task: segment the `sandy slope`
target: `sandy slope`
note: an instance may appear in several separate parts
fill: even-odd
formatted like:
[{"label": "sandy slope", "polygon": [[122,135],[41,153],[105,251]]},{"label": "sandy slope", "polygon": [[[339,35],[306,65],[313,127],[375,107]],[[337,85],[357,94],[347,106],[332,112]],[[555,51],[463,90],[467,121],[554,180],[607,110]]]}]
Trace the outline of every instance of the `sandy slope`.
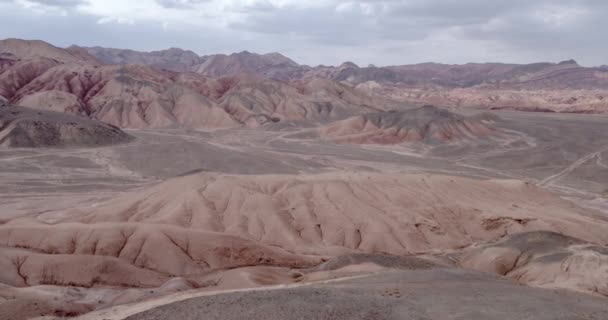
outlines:
[{"label": "sandy slope", "polygon": [[[62,220],[86,223],[120,223],[131,222],[168,224],[190,229],[237,234],[251,239],[305,253],[327,248],[342,248],[392,253],[423,252],[435,249],[452,249],[469,245],[474,242],[495,239],[505,234],[519,231],[543,229],[555,230],[596,243],[606,243],[608,239],[597,222],[582,215],[583,211],[538,187],[514,180],[473,180],[464,178],[433,175],[396,175],[336,172],[318,175],[226,175],[210,173],[201,173],[173,179],[146,190],[126,195],[104,205],[72,212],[73,217]],[[38,218],[56,222],[53,217],[43,215]],[[546,214],[549,207],[551,214]]]},{"label": "sandy slope", "polygon": [[254,265],[298,268],[316,265],[325,257],[354,252],[378,252],[394,254],[428,253],[463,248],[479,242],[491,241],[520,231],[551,230],[599,244],[608,244],[605,222],[585,216],[585,212],[539,188],[519,181],[479,180],[445,176],[336,173],[317,175],[231,175],[199,173],[173,179],[143,190],[129,193],[108,202],[66,211],[39,214],[34,220],[30,217],[17,218],[0,227],[0,243],[4,248],[1,261],[6,271],[1,282],[16,286],[51,284],[55,285],[152,287],[161,285],[172,277],[183,277],[200,284],[210,271]]}]

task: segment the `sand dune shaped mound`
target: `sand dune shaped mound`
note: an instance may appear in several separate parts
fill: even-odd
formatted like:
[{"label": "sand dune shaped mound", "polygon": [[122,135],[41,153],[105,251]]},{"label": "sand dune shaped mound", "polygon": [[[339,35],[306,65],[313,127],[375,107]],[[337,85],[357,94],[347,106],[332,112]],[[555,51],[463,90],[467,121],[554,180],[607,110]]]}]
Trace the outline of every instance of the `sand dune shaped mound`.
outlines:
[{"label": "sand dune shaped mound", "polygon": [[360,174],[339,173],[311,175],[226,175],[210,173],[198,173],[192,175],[176,178],[147,189],[125,195],[107,203],[58,215],[51,213],[42,215],[38,218],[44,222],[59,223],[75,222],[90,225],[105,223],[128,223],[157,224],[193,230],[233,235],[264,244],[280,247],[295,253],[324,255],[357,251],[402,254],[426,252],[438,249],[455,249],[465,247],[479,241],[490,241],[512,233],[536,230],[552,230],[597,243],[608,243],[608,235],[604,233],[605,223],[585,216],[575,206],[531,185],[516,181],[485,181],[443,176]]},{"label": "sand dune shaped mound", "polygon": [[56,226],[0,226],[0,243],[9,249],[1,250],[0,263],[3,267],[2,283],[17,287],[38,285],[76,286],[89,288],[94,286],[159,287],[173,277],[182,276],[195,281],[200,281],[211,271],[258,265],[262,265],[301,268],[313,266],[322,262],[322,258],[291,254],[279,248],[255,243],[249,240],[224,234],[179,228],[173,226],[126,224],[114,224],[89,225],[77,224],[64,224]]},{"label": "sand dune shaped mound", "polygon": [[6,107],[0,107],[0,146],[13,147],[46,147],[101,146],[127,142],[132,140],[132,137],[115,127],[100,122],[66,114],[20,107]]},{"label": "sand dune shaped mound", "polygon": [[394,144],[406,142],[420,142],[428,144],[456,143],[476,140],[497,138],[502,135],[494,125],[496,118],[486,118],[477,116],[467,117],[432,106],[426,106],[419,108],[402,111],[394,111],[370,113],[353,117],[327,125],[321,129],[321,135],[327,139],[337,142],[346,143],[377,144]]},{"label": "sand dune shaped mound", "polygon": [[506,276],[524,284],[541,287],[569,289],[608,296],[608,247],[589,243],[575,238],[552,232],[527,232],[510,236],[496,243],[484,245],[476,248],[472,248],[457,256],[461,266]]}]

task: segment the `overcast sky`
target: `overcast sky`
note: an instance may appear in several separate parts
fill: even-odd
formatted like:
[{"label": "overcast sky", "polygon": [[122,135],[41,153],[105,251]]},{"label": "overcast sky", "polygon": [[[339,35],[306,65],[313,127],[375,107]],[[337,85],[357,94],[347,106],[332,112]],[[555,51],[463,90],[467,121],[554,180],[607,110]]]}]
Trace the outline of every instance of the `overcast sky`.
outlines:
[{"label": "overcast sky", "polygon": [[175,47],[192,50],[200,54],[228,53],[246,50],[261,53],[278,51],[303,64],[338,64],[344,61],[352,61],[361,65],[373,64],[380,65],[404,64],[433,61],[447,63],[486,62],[516,62],[559,61],[573,58],[583,65],[608,65],[608,22],[608,0],[602,0],[314,0],[4,0],[0,0],[0,38],[42,39],[58,46],[76,44],[86,46],[96,45],[147,51]]}]

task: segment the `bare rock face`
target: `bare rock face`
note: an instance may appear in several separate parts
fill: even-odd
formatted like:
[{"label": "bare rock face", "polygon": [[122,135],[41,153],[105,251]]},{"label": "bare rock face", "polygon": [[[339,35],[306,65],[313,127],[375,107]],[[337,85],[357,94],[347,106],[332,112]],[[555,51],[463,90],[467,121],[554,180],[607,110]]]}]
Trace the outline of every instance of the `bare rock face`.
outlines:
[{"label": "bare rock face", "polygon": [[96,121],[55,112],[37,110],[21,107],[10,107],[6,106],[0,108],[0,146],[9,147],[31,148],[40,147],[73,147],[78,146],[91,147],[129,142],[133,138],[115,127]]},{"label": "bare rock face", "polygon": [[467,117],[432,106],[425,106],[420,108],[405,111],[381,112],[361,115],[332,123],[321,129],[321,135],[327,139],[337,142],[348,143],[379,144],[393,144],[407,142],[419,142],[428,144],[458,143],[483,139],[490,139],[500,135],[497,128],[493,126],[494,118],[485,119],[481,117]]}]

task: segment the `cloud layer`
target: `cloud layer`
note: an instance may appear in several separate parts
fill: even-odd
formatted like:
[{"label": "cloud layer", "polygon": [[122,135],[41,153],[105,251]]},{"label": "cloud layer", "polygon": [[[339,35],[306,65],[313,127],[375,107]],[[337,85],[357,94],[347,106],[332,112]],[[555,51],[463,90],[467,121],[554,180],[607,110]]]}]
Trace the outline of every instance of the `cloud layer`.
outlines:
[{"label": "cloud layer", "polygon": [[348,59],[362,65],[371,63],[379,65],[400,64],[432,61],[448,63],[458,63],[492,61],[515,62],[556,61],[574,58],[587,65],[607,64],[608,45],[602,33],[606,26],[603,18],[608,14],[608,2],[601,0],[377,0],[306,0],[144,0],[134,1],[112,0],[0,0],[0,38],[15,37],[46,40],[61,46],[73,44],[131,48],[138,50],[155,50],[173,46],[193,50],[201,54],[247,50],[261,52],[279,51],[302,63],[313,64],[337,64]]}]

